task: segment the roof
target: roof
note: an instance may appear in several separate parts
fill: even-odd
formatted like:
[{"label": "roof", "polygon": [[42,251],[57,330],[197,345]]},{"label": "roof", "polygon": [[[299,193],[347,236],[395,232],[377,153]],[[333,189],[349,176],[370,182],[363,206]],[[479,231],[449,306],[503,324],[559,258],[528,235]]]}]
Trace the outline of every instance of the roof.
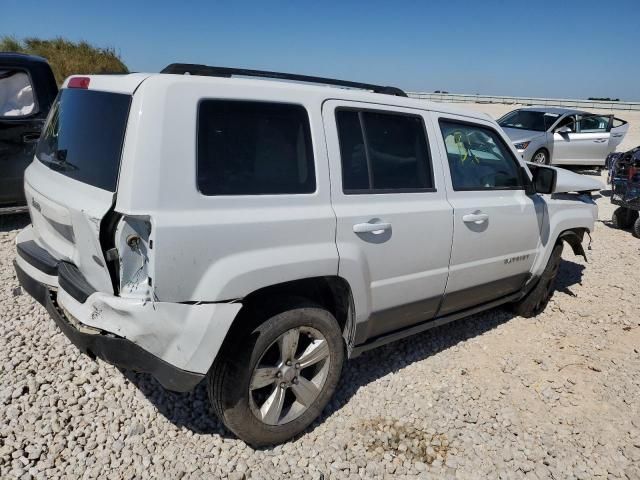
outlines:
[{"label": "roof", "polygon": [[48,63],[46,59],[42,57],[34,55],[27,54],[15,52],[0,52],[0,64],[7,62],[18,64],[24,64],[36,62]]},{"label": "roof", "polygon": [[586,113],[585,111],[567,108],[560,107],[542,106],[526,106],[528,107],[523,107],[518,110],[528,110],[547,113],[552,113],[561,115],[568,114],[575,114]]},{"label": "roof", "polygon": [[[331,99],[362,102],[433,111],[458,115],[495,122],[493,118],[487,114],[468,109],[453,107],[448,104],[438,103],[425,100],[372,92],[367,90],[334,86],[314,83],[241,77],[219,77],[195,75],[185,75],[154,73],[133,73],[117,75],[81,75],[91,78],[90,89],[132,94],[136,91],[139,86],[164,84],[168,87],[171,84],[186,82],[197,84],[228,86],[241,86],[247,89],[260,89],[284,90],[297,93],[309,97],[313,96],[320,97],[322,101]],[[61,88],[65,88],[69,79],[66,79]]]},{"label": "roof", "polygon": [[275,79],[327,85],[368,90],[378,93],[382,93],[406,97],[407,95],[404,91],[396,87],[378,85],[366,83],[342,80],[331,78],[299,74],[241,68],[222,67],[197,64],[173,63],[164,68],[160,73],[177,74],[183,75],[185,74],[227,78],[240,76],[258,78]]}]

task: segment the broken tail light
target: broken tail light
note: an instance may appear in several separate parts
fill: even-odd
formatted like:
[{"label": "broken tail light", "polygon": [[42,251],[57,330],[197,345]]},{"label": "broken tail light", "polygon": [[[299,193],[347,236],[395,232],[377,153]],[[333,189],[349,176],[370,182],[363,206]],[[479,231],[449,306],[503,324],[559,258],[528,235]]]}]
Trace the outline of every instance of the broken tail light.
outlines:
[{"label": "broken tail light", "polygon": [[137,298],[148,300],[154,300],[153,288],[151,258],[151,252],[153,245],[151,237],[152,229],[150,217],[146,216],[124,216],[117,225],[115,236],[115,246],[117,250],[119,266],[118,270],[119,278],[119,293],[120,297]]}]

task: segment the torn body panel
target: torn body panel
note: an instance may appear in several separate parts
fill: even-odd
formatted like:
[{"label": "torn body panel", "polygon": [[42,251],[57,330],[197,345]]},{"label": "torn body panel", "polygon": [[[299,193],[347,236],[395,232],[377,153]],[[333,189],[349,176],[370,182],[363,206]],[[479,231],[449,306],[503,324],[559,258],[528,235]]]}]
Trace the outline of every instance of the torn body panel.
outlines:
[{"label": "torn body panel", "polygon": [[540,232],[541,252],[537,257],[532,270],[533,277],[540,277],[551,255],[553,245],[558,241],[566,241],[572,248],[574,253],[584,257],[584,250],[581,244],[585,233],[593,232],[595,223],[598,217],[598,210],[594,200],[588,195],[583,195],[559,193],[544,197],[544,221],[541,226]]},{"label": "torn body panel", "polygon": [[119,295],[126,298],[136,298],[144,300],[155,300],[151,274],[152,270],[152,261],[151,250],[152,242],[151,237],[152,227],[150,218],[146,216],[125,216],[119,221],[115,235],[115,245],[117,249],[119,258]]},{"label": "torn body panel", "polygon": [[582,256],[587,263],[588,261],[585,250],[582,245],[582,242],[584,237],[585,229],[577,229],[563,232],[558,238],[564,241],[570,245],[573,251],[576,256]]},{"label": "torn body panel", "polygon": [[156,356],[180,369],[192,372],[205,374],[213,362],[231,325],[242,305],[241,303],[186,304],[148,301],[143,299],[123,298],[99,292],[94,293],[88,297],[85,303],[80,303],[60,288],[57,299],[58,303],[67,315],[84,325],[106,331],[129,340]]},{"label": "torn body panel", "polygon": [[100,222],[113,203],[114,194],[62,175],[52,175],[50,169],[36,159],[25,172],[25,194],[28,202],[32,224],[30,228],[32,238],[38,245],[46,250],[57,260],[70,262],[78,267],[91,285],[97,290],[113,293],[113,287],[99,240]]}]

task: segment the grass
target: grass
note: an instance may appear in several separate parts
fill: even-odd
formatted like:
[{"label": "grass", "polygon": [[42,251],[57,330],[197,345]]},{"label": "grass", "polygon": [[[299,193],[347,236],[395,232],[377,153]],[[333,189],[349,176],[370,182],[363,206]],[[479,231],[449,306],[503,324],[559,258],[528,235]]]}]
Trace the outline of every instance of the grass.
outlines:
[{"label": "grass", "polygon": [[0,51],[24,53],[36,55],[46,58],[51,66],[58,85],[62,84],[65,78],[73,74],[124,73],[128,73],[128,69],[114,48],[102,48],[94,46],[85,41],[73,42],[60,37],[47,40],[31,37],[20,40],[10,36],[0,37]]}]

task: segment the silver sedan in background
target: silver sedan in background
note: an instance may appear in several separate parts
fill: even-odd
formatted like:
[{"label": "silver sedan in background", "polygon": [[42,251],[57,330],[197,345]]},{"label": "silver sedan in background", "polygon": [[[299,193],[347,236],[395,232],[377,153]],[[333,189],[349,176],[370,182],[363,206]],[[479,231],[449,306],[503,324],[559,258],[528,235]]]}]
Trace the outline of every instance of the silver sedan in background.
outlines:
[{"label": "silver sedan in background", "polygon": [[499,123],[525,161],[543,164],[599,166],[604,166],[606,157],[621,143],[629,127],[627,122],[612,115],[593,114],[584,111],[553,107],[525,107],[508,113],[499,119]]}]

